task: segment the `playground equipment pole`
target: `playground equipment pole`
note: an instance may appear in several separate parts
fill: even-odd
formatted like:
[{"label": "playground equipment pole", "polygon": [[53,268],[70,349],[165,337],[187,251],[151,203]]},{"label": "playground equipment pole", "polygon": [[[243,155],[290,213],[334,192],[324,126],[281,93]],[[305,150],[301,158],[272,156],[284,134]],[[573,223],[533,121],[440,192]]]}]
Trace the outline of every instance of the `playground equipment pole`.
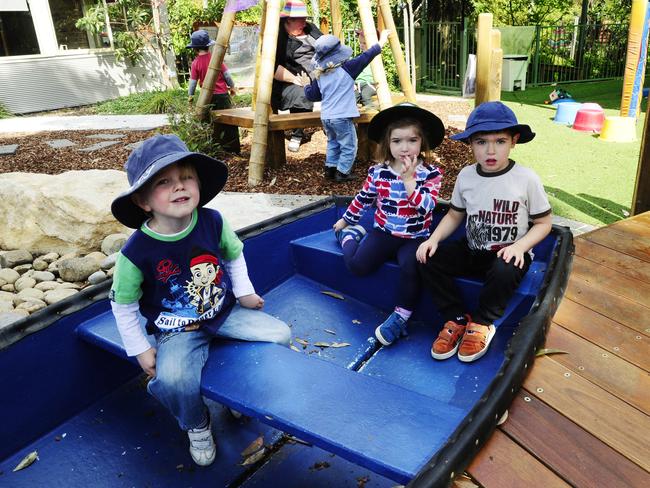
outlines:
[{"label": "playground equipment pole", "polygon": [[627,51],[620,111],[620,115],[624,117],[638,117],[640,110],[640,103],[642,94],[648,43],[648,33],[650,21],[650,9],[647,0],[633,0],[631,9]]},{"label": "playground equipment pole", "polygon": [[280,8],[281,0],[268,0],[267,3],[260,69],[257,75],[259,79],[255,108],[255,112],[253,124],[253,138],[251,148],[248,183],[252,186],[259,184],[263,179],[264,170],[268,141],[268,125],[273,77],[280,17]]},{"label": "playground equipment pole", "polygon": [[[259,73],[261,61],[262,46],[263,42],[264,34],[264,30],[266,15],[266,0],[260,0],[259,4],[262,9],[262,14],[260,24],[260,28],[257,45],[256,54],[255,74]],[[255,76],[252,96],[251,107],[254,111],[256,104],[256,99],[259,83],[259,77]]]},{"label": "playground equipment pole", "polygon": [[327,17],[324,13],[326,9],[326,0],[319,0],[320,23],[320,28],[321,32],[325,34],[329,32],[329,26]]},{"label": "playground equipment pole", "polygon": [[[392,100],[389,88],[387,82],[385,72],[381,58],[377,55],[371,63],[371,69],[374,80],[378,83],[377,94],[379,105],[381,110],[388,108],[392,106]],[[358,5],[361,22],[362,27],[367,46],[371,46],[379,42],[378,41],[376,30],[369,0],[359,0]],[[388,20],[384,11],[384,21]],[[396,36],[395,30],[390,37]]]},{"label": "playground equipment pole", "polygon": [[392,30],[389,39],[391,48],[396,65],[398,75],[401,87],[404,93],[406,100],[412,103],[416,102],[415,91],[411,82],[397,33],[396,28],[390,7],[389,0],[378,0],[378,24],[380,24],[379,20],[381,19],[386,29]]},{"label": "playground equipment pole", "polygon": [[638,166],[636,181],[632,202],[631,214],[636,215],[650,210],[650,125],[648,122],[648,114],[646,113]]},{"label": "playground equipment pole", "polygon": [[343,44],[345,40],[343,34],[342,23],[342,19],[339,0],[330,0],[330,5],[332,28],[332,34],[340,39]]},{"label": "playground equipment pole", "polygon": [[491,29],[491,47],[490,70],[490,75],[488,83],[488,101],[499,101],[501,92],[502,63],[503,59],[503,53],[501,47],[501,32],[497,29]]},{"label": "playground equipment pole", "polygon": [[490,76],[491,56],[491,41],[492,21],[493,17],[491,13],[481,13],[478,18],[477,35],[477,55],[476,78],[475,107],[484,102],[489,100],[489,94],[488,85]]},{"label": "playground equipment pole", "polygon": [[230,38],[235,19],[236,11],[224,11],[219,27],[215,45],[212,52],[207,74],[202,85],[196,108],[196,117],[206,122],[209,118],[209,109],[212,96],[218,76]]}]

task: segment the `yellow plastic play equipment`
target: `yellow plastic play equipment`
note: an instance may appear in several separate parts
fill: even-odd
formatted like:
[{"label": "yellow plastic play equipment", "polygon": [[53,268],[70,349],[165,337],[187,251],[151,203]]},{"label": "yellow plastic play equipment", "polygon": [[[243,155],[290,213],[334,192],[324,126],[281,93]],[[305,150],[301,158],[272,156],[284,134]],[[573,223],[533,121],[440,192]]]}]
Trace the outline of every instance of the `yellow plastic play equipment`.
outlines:
[{"label": "yellow plastic play equipment", "polygon": [[625,70],[620,113],[621,117],[638,117],[640,110],[647,55],[648,41],[648,33],[650,26],[650,8],[647,0],[633,0],[631,9]]},{"label": "yellow plastic play equipment", "polygon": [[636,119],[633,117],[611,116],[606,116],[600,133],[600,140],[611,142],[632,142],[636,140]]}]

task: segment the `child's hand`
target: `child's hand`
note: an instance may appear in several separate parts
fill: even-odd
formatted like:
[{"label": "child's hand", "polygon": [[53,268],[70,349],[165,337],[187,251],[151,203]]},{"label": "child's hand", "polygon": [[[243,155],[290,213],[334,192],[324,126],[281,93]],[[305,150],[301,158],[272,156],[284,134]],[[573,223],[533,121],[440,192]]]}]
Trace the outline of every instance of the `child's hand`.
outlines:
[{"label": "child's hand", "polygon": [[228,90],[230,96],[235,96],[237,92],[236,88],[234,87],[230,87]]},{"label": "child's hand", "polygon": [[334,231],[338,231],[343,229],[348,226],[348,223],[342,218],[338,220],[333,226]]},{"label": "child's hand", "polygon": [[309,77],[305,72],[301,72],[300,76],[295,76],[293,82],[295,84],[299,86],[303,86],[303,87],[308,85],[311,83],[311,79]]},{"label": "child's hand", "polygon": [[412,157],[412,158],[408,156],[404,156],[401,161],[402,165],[401,171],[400,175],[402,179],[406,181],[411,180],[415,178],[415,170],[418,164],[418,157],[416,156]]},{"label": "child's hand", "polygon": [[438,246],[438,242],[429,240],[427,240],[420,244],[416,252],[416,257],[418,262],[425,264],[428,258],[434,255],[436,251]]},{"label": "child's hand", "polygon": [[247,295],[238,298],[240,305],[243,307],[251,309],[261,309],[264,304],[264,299],[255,293]]},{"label": "child's hand", "polygon": [[152,347],[151,348],[141,353],[136,356],[138,363],[145,373],[151,377],[156,377],[156,349]]},{"label": "child's hand", "polygon": [[497,256],[503,259],[508,264],[514,257],[514,266],[518,267],[522,270],[525,263],[524,256],[525,252],[520,250],[516,243],[509,246],[505,247],[501,249],[497,252]]},{"label": "child's hand", "polygon": [[378,42],[381,48],[382,47],[383,47],[388,39],[389,35],[391,34],[391,30],[389,29],[384,29],[380,34],[379,40]]}]

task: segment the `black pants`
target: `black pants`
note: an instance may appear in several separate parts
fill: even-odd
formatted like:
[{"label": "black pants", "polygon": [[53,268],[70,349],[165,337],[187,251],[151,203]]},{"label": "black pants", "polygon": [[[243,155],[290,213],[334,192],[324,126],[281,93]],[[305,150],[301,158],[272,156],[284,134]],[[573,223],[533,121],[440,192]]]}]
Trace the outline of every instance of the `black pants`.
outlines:
[{"label": "black pants", "polygon": [[418,265],[423,284],[432,292],[433,299],[445,322],[468,312],[463,305],[460,292],[454,280],[455,276],[477,277],[486,280],[480,292],[478,309],[470,313],[474,322],[485,324],[491,324],[503,315],[508,302],[521,282],[531,263],[530,254],[526,253],[523,269],[514,266],[514,259],[507,263],[496,255],[496,251],[472,251],[468,246],[466,239],[441,244],[434,255],[424,264]]},{"label": "black pants", "polygon": [[[313,103],[306,98],[303,87],[290,83],[285,83],[274,81],[272,100],[272,109],[275,114],[279,110],[289,110],[290,113],[303,113],[313,111]],[[304,139],[304,129],[298,128],[292,130],[292,137]]]},{"label": "black pants", "polygon": [[[219,142],[224,150],[232,153],[239,154],[240,150],[239,129],[235,126],[224,125],[218,134],[216,134],[216,138]],[[213,94],[211,100],[212,108],[216,110],[221,109],[227,109],[232,108],[232,101],[228,93],[221,94]]]}]

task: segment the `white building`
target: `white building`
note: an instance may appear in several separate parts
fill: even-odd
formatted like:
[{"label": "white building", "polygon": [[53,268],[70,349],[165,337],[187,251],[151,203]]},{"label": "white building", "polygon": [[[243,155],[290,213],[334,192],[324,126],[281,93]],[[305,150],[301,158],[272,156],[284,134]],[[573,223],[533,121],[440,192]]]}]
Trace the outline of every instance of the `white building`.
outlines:
[{"label": "white building", "polygon": [[122,96],[133,92],[164,88],[161,65],[157,56],[151,51],[136,67],[127,60],[117,62],[108,35],[94,36],[75,27],[75,22],[84,15],[86,8],[94,4],[94,0],[0,0],[0,103],[11,112],[17,114],[89,104]]}]

